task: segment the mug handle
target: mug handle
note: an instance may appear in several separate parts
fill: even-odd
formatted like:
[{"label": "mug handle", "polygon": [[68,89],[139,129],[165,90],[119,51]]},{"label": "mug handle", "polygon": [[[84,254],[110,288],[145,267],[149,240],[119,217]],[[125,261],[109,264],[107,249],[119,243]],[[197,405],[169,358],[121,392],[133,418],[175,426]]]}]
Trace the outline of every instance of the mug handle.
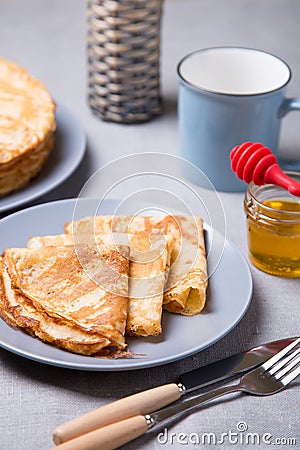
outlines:
[{"label": "mug handle", "polygon": [[279,118],[283,118],[285,115],[291,111],[296,110],[300,110],[300,98],[284,98],[284,99],[279,109]]}]

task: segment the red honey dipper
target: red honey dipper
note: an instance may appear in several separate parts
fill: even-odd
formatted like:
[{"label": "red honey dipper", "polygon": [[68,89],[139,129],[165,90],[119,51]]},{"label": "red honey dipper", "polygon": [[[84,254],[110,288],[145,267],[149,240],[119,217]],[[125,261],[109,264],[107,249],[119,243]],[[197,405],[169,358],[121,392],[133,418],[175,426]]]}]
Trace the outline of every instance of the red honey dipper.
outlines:
[{"label": "red honey dipper", "polygon": [[297,182],[283,173],[278,164],[277,158],[271,151],[271,150],[260,143],[246,142],[233,148],[230,154],[231,164],[232,169],[238,177],[248,183],[252,181],[257,185],[270,184],[275,184],[287,190],[292,194],[296,196],[300,196],[300,183]]}]

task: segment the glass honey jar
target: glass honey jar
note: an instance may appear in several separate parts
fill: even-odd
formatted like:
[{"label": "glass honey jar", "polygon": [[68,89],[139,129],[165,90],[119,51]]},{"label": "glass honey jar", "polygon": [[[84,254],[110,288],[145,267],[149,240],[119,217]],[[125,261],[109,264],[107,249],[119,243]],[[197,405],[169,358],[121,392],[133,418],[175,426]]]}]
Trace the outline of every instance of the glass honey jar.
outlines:
[{"label": "glass honey jar", "polygon": [[[300,277],[300,197],[293,196],[287,191],[275,185],[266,185],[258,186],[250,182],[245,198],[244,205],[247,218],[247,227],[249,254],[251,260],[254,265],[263,271],[273,275],[293,278]],[[285,173],[300,183],[300,173],[292,172]]]}]

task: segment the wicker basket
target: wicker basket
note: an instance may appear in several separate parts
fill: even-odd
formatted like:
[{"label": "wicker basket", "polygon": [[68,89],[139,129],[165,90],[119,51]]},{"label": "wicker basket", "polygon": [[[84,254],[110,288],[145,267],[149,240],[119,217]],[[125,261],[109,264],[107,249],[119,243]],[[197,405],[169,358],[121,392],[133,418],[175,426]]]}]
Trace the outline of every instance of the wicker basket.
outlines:
[{"label": "wicker basket", "polygon": [[160,52],[160,27],[162,7],[162,0],[87,0],[87,16],[88,32],[87,45],[88,67],[88,101],[93,112],[103,120],[124,123],[133,123],[146,121],[160,113],[161,109],[159,64]]}]

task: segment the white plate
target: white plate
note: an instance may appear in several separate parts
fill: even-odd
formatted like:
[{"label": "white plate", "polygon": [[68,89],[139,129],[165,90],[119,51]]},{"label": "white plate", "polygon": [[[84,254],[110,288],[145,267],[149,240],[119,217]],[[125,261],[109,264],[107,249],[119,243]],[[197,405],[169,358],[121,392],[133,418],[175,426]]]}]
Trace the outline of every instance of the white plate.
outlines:
[{"label": "white plate", "polygon": [[[109,360],[77,355],[58,349],[9,326],[0,319],[0,346],[14,353],[36,361],[62,367],[84,370],[105,371],[131,370],[159,365],[172,362],[197,352],[213,344],[229,332],[241,319],[249,306],[252,295],[252,280],[249,268],[244,258],[236,247],[226,240],[223,253],[219,264],[209,279],[209,285],[207,305],[205,309],[201,314],[191,317],[187,317],[163,312],[163,331],[162,336],[149,338],[134,338],[128,339],[130,350],[136,353],[142,353],[147,355],[114,360]],[[25,246],[30,236],[62,233],[64,222],[72,220],[76,199],[69,199],[40,205],[26,209],[0,220],[1,251],[8,247],[20,247]],[[101,214],[112,214],[117,205],[115,200],[105,200],[101,207]],[[206,225],[206,244],[210,247],[212,229]]]},{"label": "white plate", "polygon": [[11,193],[11,194],[0,199],[0,213],[20,206],[29,202],[47,193],[55,188],[69,177],[76,169],[84,156],[86,145],[86,136],[80,123],[66,107],[60,103],[57,103],[57,107],[55,115],[57,124],[56,137],[55,145],[46,163],[38,176],[22,189]]}]

